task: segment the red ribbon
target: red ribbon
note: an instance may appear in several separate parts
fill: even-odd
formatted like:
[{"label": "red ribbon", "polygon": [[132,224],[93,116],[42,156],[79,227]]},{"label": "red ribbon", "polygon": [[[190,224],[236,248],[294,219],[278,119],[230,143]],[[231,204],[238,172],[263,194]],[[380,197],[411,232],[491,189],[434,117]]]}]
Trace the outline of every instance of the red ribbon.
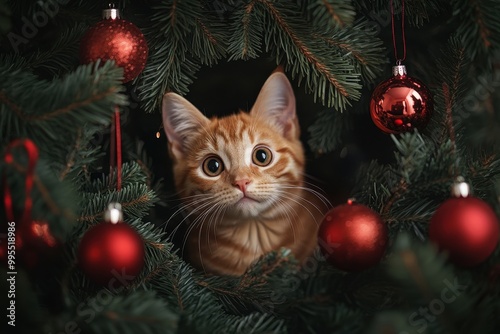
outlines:
[{"label": "red ribbon", "polygon": [[[32,204],[31,192],[34,181],[34,170],[39,156],[38,149],[34,142],[28,139],[16,139],[7,146],[5,155],[4,156],[4,160],[7,165],[11,165],[15,167],[26,174],[25,189],[25,197],[24,210],[20,222],[22,224],[29,220],[31,216]],[[4,196],[4,202],[7,218],[10,221],[14,221],[15,218],[11,191],[7,181],[5,179]],[[25,149],[28,155],[28,165],[26,169],[19,165],[14,159],[12,152],[12,150],[21,147]]]},{"label": "red ribbon", "polygon": [[403,47],[403,54],[401,58],[399,58],[397,48],[396,38],[395,27],[395,17],[393,4],[393,0],[390,1],[391,16],[392,30],[392,34],[394,53],[396,60],[398,65],[401,65],[401,62],[405,60],[406,56],[406,48],[405,29],[404,25],[405,15],[405,2],[406,1],[402,0],[401,19],[401,28]]},{"label": "red ribbon", "polygon": [[[111,169],[114,170],[113,166],[116,166],[117,180],[117,190],[119,191],[121,190],[122,176],[122,151],[121,130],[120,115],[120,111],[118,105],[115,108],[111,133],[110,147],[111,151],[110,153]],[[115,152],[116,154],[116,162],[115,159]]]}]

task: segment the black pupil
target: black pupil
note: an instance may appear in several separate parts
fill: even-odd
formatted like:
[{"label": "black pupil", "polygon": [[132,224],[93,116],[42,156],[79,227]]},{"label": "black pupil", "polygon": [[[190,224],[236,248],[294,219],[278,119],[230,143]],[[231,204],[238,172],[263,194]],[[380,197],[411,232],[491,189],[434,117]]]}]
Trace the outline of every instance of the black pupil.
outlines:
[{"label": "black pupil", "polygon": [[256,151],[256,159],[260,162],[262,163],[266,162],[267,158],[267,152],[264,150],[260,149]]},{"label": "black pupil", "polygon": [[220,162],[215,159],[210,159],[207,164],[207,166],[208,170],[212,173],[217,173],[220,167]]}]

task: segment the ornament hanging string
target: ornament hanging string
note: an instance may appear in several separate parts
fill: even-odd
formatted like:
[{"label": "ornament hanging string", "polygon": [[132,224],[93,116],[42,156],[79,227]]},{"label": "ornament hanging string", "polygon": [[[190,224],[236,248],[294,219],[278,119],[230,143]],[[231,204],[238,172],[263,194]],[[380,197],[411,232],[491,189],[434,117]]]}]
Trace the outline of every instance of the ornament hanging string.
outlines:
[{"label": "ornament hanging string", "polygon": [[122,147],[121,132],[120,111],[118,106],[115,106],[115,111],[114,111],[112,128],[111,133],[110,145],[111,153],[110,151],[111,171],[116,173],[116,187],[119,192],[121,190],[122,178]]},{"label": "ornament hanging string", "polygon": [[401,11],[401,29],[403,48],[403,56],[400,58],[398,55],[396,39],[395,26],[395,16],[394,11],[393,0],[390,0],[391,17],[392,29],[392,34],[394,53],[397,65],[401,65],[402,61],[404,61],[406,57],[406,48],[405,29],[404,25],[405,15],[405,2],[406,1],[402,0],[401,5],[402,6]]},{"label": "ornament hanging string", "polygon": [[[23,224],[31,218],[32,203],[31,192],[34,181],[34,171],[39,155],[38,149],[34,143],[34,142],[28,139],[18,139],[13,141],[8,146],[4,158],[5,164],[13,166],[26,174],[25,187],[25,197],[24,210],[19,224]],[[7,218],[10,221],[15,221],[12,195],[7,180],[4,180],[4,202]],[[28,164],[27,168],[20,166],[15,160],[11,151],[18,147],[23,147],[26,151],[28,155]]]}]

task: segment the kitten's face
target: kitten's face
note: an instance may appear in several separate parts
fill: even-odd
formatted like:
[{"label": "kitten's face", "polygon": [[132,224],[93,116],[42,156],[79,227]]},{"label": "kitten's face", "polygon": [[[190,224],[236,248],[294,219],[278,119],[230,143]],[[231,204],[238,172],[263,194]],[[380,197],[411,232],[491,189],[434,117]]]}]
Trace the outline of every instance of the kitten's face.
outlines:
[{"label": "kitten's face", "polygon": [[267,124],[244,113],[212,121],[206,132],[199,133],[184,160],[175,169],[175,176],[178,181],[177,188],[184,190],[187,196],[198,194],[209,194],[217,201],[217,205],[223,206],[227,215],[257,216],[265,214],[273,208],[280,205],[286,197],[292,193],[288,188],[301,184],[304,159],[300,142],[293,142],[285,139]]},{"label": "kitten's face", "polygon": [[207,119],[194,106],[178,95],[170,93],[164,97],[164,123],[169,142],[170,152],[174,162],[174,174],[176,186],[184,200],[191,203],[189,208],[197,216],[209,212],[213,215],[248,218],[287,214],[287,203],[295,201],[297,189],[302,185],[304,158],[295,111],[295,102],[289,82],[282,73],[275,73],[268,80],[262,89],[252,111],[222,118]]}]

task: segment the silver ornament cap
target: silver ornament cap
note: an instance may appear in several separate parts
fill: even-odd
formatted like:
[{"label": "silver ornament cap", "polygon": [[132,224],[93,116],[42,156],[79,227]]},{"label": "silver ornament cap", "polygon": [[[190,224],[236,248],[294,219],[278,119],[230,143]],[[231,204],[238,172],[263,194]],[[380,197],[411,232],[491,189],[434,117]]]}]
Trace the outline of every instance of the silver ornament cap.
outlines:
[{"label": "silver ornament cap", "polygon": [[460,198],[465,198],[469,196],[471,191],[470,185],[467,183],[463,177],[459,176],[460,177],[457,177],[451,188],[451,194],[453,197]]},{"label": "silver ornament cap", "polygon": [[123,214],[122,207],[120,203],[110,203],[104,215],[105,221],[114,224],[118,223],[123,221]]},{"label": "silver ornament cap", "polygon": [[399,64],[397,65],[392,67],[393,76],[405,76],[407,74],[406,70],[406,66],[404,65]]},{"label": "silver ornament cap", "polygon": [[115,8],[114,7],[113,9],[114,5],[110,4],[110,8],[106,9],[103,10],[102,14],[102,18],[105,19],[119,19],[121,18],[119,9]]}]

